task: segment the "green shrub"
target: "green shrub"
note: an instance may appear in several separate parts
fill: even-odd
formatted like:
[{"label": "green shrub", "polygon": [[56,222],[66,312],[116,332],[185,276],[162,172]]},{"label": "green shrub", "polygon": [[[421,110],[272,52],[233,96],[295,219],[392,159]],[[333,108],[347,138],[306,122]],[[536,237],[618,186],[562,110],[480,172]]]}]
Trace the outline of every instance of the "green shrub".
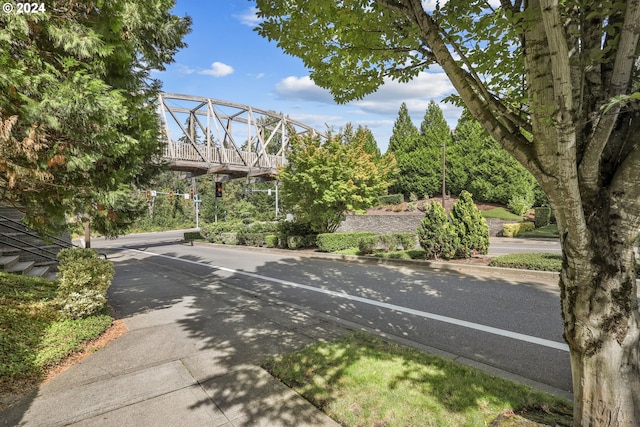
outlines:
[{"label": "green shrub", "polygon": [[474,203],[471,194],[466,191],[462,191],[459,198],[455,203],[450,213],[451,221],[457,230],[460,244],[456,252],[456,256],[467,258],[475,251],[481,254],[487,254],[489,246],[489,230],[485,220]]},{"label": "green shrub", "polygon": [[442,205],[438,202],[432,202],[429,207],[418,229],[418,239],[421,247],[424,249],[426,258],[431,259],[435,259],[439,258],[450,259],[454,257],[459,245],[459,240],[458,233],[455,226],[450,222]]},{"label": "green shrub", "polygon": [[416,233],[406,232],[396,233],[392,234],[396,237],[400,246],[405,250],[413,250],[417,243],[417,237]]},{"label": "green shrub", "polygon": [[72,254],[66,253],[61,256],[61,261],[58,267],[60,284],[59,287],[59,294],[63,299],[74,292],[80,292],[84,290],[95,290],[105,296],[114,274],[114,269],[112,263],[107,260],[97,258],[97,254],[91,255],[85,250],[81,250],[83,253]]},{"label": "green shrub", "polygon": [[222,222],[206,224],[201,227],[200,233],[205,240],[212,243],[223,243],[222,238],[223,233],[237,232],[238,228],[242,226],[241,223],[234,221],[228,222]]},{"label": "green shrub", "polygon": [[60,312],[65,317],[71,319],[78,319],[88,317],[98,313],[104,309],[107,301],[105,296],[97,290],[91,289],[84,289],[78,292],[73,292],[64,298]]},{"label": "green shrub", "polygon": [[379,196],[379,204],[382,205],[395,205],[400,204],[404,202],[404,198],[403,194],[389,194],[391,195],[387,195]]},{"label": "green shrub", "polygon": [[534,222],[535,228],[543,227],[549,225],[551,216],[551,208],[547,207],[535,207],[535,217]]},{"label": "green shrub", "polygon": [[287,244],[287,248],[294,250],[304,248],[311,247],[315,246],[316,235],[312,234],[313,235],[302,235],[304,236],[294,235],[288,236],[287,241],[286,239]]},{"label": "green shrub", "polygon": [[252,233],[267,233],[274,234],[278,232],[279,228],[279,224],[276,222],[256,222],[249,225],[245,228],[246,231]]},{"label": "green shrub", "polygon": [[220,234],[220,240],[216,243],[221,243],[227,245],[238,245],[238,233],[236,232],[225,232]]},{"label": "green shrub", "polygon": [[527,213],[527,211],[531,208],[533,204],[532,195],[513,195],[510,199],[508,203],[508,207],[513,213],[517,215],[522,216]]},{"label": "green shrub", "polygon": [[255,233],[243,231],[237,233],[237,242],[239,245],[252,246],[264,246],[266,243],[265,239],[266,233]]},{"label": "green shrub", "polygon": [[364,255],[368,255],[374,253],[379,241],[379,237],[375,235],[369,236],[362,236],[358,242],[358,246],[359,254]]},{"label": "green shrub", "polygon": [[533,222],[519,222],[521,223],[509,224],[504,224],[503,227],[502,233],[504,237],[515,237],[520,234],[526,232],[532,231],[536,228]]},{"label": "green shrub", "polygon": [[278,244],[279,240],[277,235],[269,234],[265,236],[265,243],[266,247],[270,248],[274,248],[278,246]]},{"label": "green shrub", "polygon": [[57,255],[57,259],[59,260],[61,265],[65,265],[72,262],[76,260],[98,258],[98,254],[96,250],[88,248],[66,248],[59,251]]},{"label": "green shrub", "polygon": [[[280,245],[285,248],[296,249],[289,245],[289,236],[298,236],[294,240],[298,241],[300,237],[307,236],[313,236],[317,235],[313,231],[308,223],[304,223],[297,221],[282,221],[278,223],[277,229]],[[311,246],[315,245],[315,241],[310,245]]]},{"label": "green shrub", "polygon": [[366,236],[373,236],[375,233],[367,232],[341,232],[337,233],[326,233],[318,234],[316,242],[319,249],[324,252],[334,252],[349,248],[359,247],[359,240]]},{"label": "green shrub", "polygon": [[201,233],[197,231],[195,232],[185,232],[184,235],[184,240],[189,241],[202,239]]}]

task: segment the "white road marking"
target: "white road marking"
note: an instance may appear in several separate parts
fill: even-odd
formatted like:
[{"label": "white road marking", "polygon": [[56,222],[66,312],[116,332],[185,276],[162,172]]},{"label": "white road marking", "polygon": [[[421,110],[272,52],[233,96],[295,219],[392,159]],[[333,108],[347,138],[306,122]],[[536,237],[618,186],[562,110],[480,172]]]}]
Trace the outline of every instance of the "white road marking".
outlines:
[{"label": "white road marking", "polygon": [[391,304],[339,292],[319,288],[289,281],[257,274],[209,264],[151,252],[128,248],[122,248],[132,251],[153,256],[161,257],[174,260],[206,267],[213,269],[246,276],[252,278],[271,282],[286,286],[312,291],[344,299],[421,317],[492,334],[510,338],[551,348],[569,352],[568,344],[527,335],[515,332],[467,321],[431,313]]}]

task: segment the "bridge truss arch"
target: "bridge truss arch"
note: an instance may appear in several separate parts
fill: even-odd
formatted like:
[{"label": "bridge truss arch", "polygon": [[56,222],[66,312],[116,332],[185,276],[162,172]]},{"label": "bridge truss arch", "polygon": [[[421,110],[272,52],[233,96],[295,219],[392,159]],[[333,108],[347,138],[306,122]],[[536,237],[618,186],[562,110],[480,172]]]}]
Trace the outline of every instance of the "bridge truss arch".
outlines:
[{"label": "bridge truss arch", "polygon": [[325,135],[311,127],[281,114],[244,105],[205,97],[167,93],[160,93],[158,99],[158,111],[161,122],[163,143],[162,160],[167,163],[171,170],[190,172],[194,175],[211,174],[227,175],[231,178],[251,176],[273,179],[278,167],[286,165],[290,138],[295,135]]}]

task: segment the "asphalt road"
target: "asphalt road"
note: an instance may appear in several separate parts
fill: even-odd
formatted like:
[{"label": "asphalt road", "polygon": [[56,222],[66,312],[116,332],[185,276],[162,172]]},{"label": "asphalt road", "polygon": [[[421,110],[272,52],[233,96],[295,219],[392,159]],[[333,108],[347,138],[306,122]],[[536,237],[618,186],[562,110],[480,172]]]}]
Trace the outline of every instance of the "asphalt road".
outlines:
[{"label": "asphalt road", "polygon": [[467,274],[447,273],[405,266],[388,266],[328,259],[312,254],[301,256],[292,252],[268,252],[229,247],[193,246],[181,242],[182,232],[133,234],[113,241],[98,239],[92,241],[94,247],[124,247],[150,255],[150,261],[200,277],[215,278],[230,286],[241,288],[258,296],[273,298],[338,318],[353,325],[397,337],[436,352],[443,352],[468,364],[477,364],[539,387],[566,394],[571,391],[571,377],[568,352],[562,338],[562,324],[558,291],[554,284]]}]

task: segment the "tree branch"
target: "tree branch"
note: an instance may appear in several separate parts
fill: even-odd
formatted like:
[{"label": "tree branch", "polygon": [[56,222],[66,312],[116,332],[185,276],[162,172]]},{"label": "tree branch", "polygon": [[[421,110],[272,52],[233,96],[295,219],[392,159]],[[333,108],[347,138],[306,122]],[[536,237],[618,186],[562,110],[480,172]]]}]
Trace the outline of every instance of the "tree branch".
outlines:
[{"label": "tree branch", "polygon": [[610,187],[612,203],[612,209],[618,215],[622,216],[622,224],[626,233],[626,237],[631,243],[635,242],[640,230],[640,168],[637,167],[640,162],[640,144],[636,144],[634,149],[624,160],[617,170]]},{"label": "tree branch", "polygon": [[[638,42],[640,34],[640,0],[627,2],[627,8],[619,42],[611,80],[605,93],[606,100],[629,91],[634,66],[635,52],[638,47]],[[599,183],[602,158],[602,154],[609,140],[620,113],[621,104],[609,110],[606,114],[601,113],[587,144],[585,152],[579,166],[579,176],[584,189],[585,197],[593,197],[597,194]]]}]

